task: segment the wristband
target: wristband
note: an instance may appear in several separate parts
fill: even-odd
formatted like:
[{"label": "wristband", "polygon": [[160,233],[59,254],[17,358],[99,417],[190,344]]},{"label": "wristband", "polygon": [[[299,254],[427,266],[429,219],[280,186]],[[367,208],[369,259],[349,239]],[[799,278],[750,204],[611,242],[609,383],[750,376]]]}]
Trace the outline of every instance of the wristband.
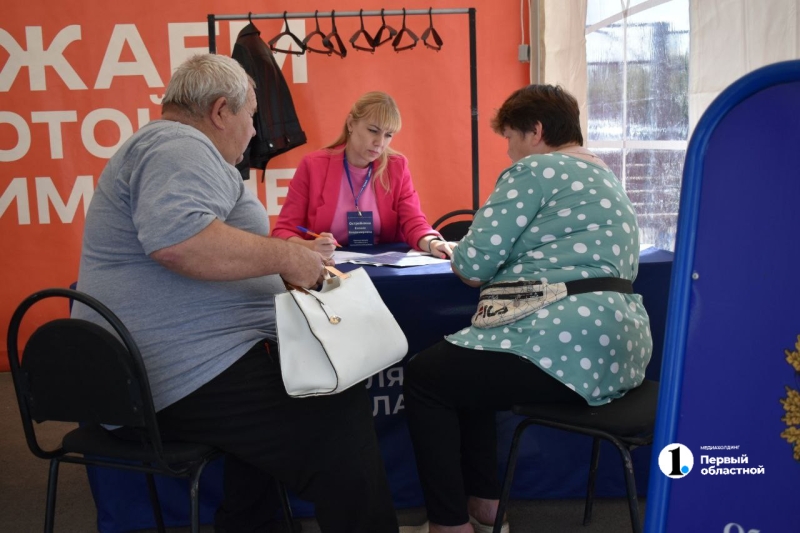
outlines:
[{"label": "wristband", "polygon": [[435,238],[434,238],[429,241],[429,249],[428,253],[431,253],[432,255],[432,245],[434,241],[441,241],[441,239]]}]

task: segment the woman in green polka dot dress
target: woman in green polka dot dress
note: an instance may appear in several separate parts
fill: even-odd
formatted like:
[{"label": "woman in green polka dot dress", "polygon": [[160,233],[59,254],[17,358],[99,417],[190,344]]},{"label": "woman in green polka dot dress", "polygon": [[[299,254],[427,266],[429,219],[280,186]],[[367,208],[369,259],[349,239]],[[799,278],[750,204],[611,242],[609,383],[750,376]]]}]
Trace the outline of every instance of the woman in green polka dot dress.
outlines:
[{"label": "woman in green polka dot dress", "polygon": [[[511,323],[493,327],[469,326],[413,357],[405,373],[405,400],[429,521],[415,531],[490,531],[496,512],[500,488],[497,480],[495,411],[509,409],[514,403],[583,402],[596,406],[612,401],[641,384],[653,349],[648,317],[639,295],[606,290],[573,294]],[[507,139],[509,157],[514,163],[502,172],[486,204],[476,214],[470,230],[455,249],[451,264],[455,273],[471,286],[526,280],[551,284],[586,279],[613,278],[634,281],[639,262],[639,231],[635,210],[617,178],[597,156],[583,147],[577,100],[559,87],[533,84],[510,95],[493,120],[493,129]]]}]

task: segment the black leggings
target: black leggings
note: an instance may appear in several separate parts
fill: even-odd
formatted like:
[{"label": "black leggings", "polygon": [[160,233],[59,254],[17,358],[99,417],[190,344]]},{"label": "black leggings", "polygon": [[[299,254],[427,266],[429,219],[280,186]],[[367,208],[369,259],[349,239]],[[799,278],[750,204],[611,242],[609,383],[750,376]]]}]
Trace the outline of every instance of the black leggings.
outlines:
[{"label": "black leggings", "polygon": [[325,533],[397,532],[398,528],[387,479],[375,432],[368,393],[362,384],[335,395],[297,399],[288,396],[283,385],[275,344],[260,342],[244,356],[219,376],[193,393],[158,413],[160,429],[165,440],[183,440],[210,444],[227,452],[224,480],[225,500],[216,521],[219,528],[229,533],[260,531],[263,524],[272,516],[266,503],[274,487],[273,477],[283,482],[301,498],[313,502],[320,529]]},{"label": "black leggings", "polygon": [[443,341],[412,357],[405,371],[404,396],[409,425],[429,520],[440,525],[453,526],[467,523],[467,496],[498,500],[500,491],[497,475],[497,438],[495,411],[509,410],[516,403],[586,402],[580,396],[530,362],[513,354],[469,349]]}]

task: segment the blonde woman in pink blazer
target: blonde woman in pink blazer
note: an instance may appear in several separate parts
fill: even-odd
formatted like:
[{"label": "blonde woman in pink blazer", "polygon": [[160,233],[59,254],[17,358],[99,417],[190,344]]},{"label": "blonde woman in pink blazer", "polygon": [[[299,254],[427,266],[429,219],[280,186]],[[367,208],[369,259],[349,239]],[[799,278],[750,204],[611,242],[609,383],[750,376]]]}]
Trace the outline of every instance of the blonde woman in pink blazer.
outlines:
[{"label": "blonde woman in pink blazer", "polygon": [[[371,238],[374,244],[404,242],[415,249],[428,252],[437,257],[451,257],[453,246],[431,227],[421,209],[419,198],[414,188],[406,158],[388,147],[401,126],[400,113],[392,97],[382,92],[369,92],[358,98],[348,115],[339,138],[327,147],[307,155],[302,160],[290,184],[288,194],[271,236],[302,244],[328,258],[332,256],[336,244],[355,244],[356,239]],[[347,227],[368,220],[367,236],[350,233]],[[308,233],[301,231],[299,227],[307,229]]]}]

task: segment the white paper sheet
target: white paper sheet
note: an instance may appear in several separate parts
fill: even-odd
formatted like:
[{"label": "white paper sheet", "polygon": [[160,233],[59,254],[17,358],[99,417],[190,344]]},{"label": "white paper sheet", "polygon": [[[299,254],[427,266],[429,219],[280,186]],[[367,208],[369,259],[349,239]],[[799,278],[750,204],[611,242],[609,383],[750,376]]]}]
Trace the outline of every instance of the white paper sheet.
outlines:
[{"label": "white paper sheet", "polygon": [[442,259],[434,257],[429,254],[416,251],[404,252],[391,251],[373,255],[350,252],[342,252],[338,251],[334,253],[334,258],[337,263],[351,262],[349,263],[381,266],[408,267],[450,262],[448,259]]}]

